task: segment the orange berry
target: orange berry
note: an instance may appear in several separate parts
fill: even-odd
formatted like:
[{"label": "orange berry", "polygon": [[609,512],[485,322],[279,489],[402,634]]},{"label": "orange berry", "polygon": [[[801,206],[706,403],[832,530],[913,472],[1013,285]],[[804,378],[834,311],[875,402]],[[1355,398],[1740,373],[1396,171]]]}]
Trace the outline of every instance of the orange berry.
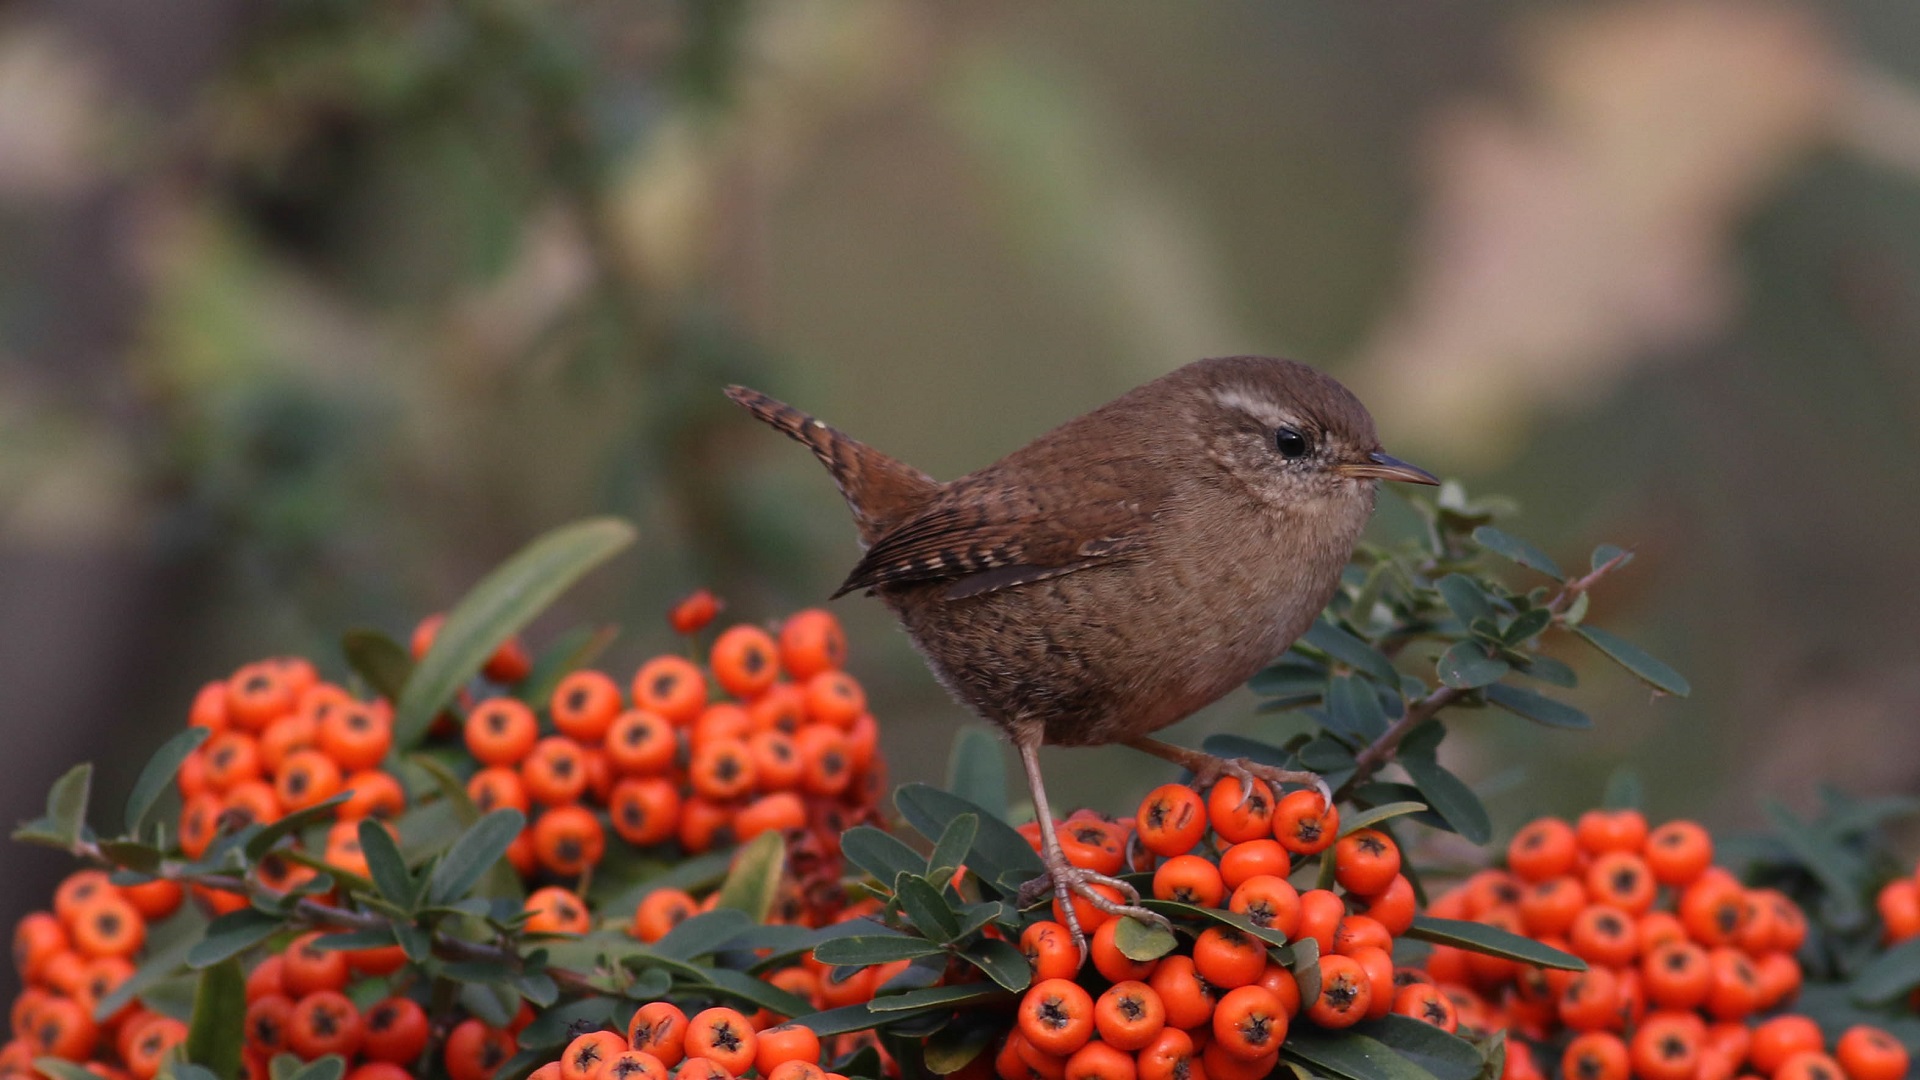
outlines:
[{"label": "orange berry", "polygon": [[531,708],[517,700],[509,697],[495,697],[482,702],[469,713],[464,726],[464,741],[471,755],[485,766],[517,766],[534,748],[539,738],[539,723]]},{"label": "orange berry", "polygon": [[621,773],[641,775],[665,774],[672,771],[678,749],[674,728],[663,716],[637,708],[620,714],[610,722],[602,744],[615,770]]},{"label": "orange berry", "polygon": [[1372,991],[1370,977],[1357,959],[1339,955],[1323,955],[1320,960],[1321,984],[1319,995],[1306,1008],[1308,1018],[1320,1026],[1330,1028],[1348,1027],[1366,1017],[1372,1006]]},{"label": "orange berry", "polygon": [[1213,986],[1201,978],[1191,957],[1176,953],[1163,958],[1147,982],[1159,994],[1166,1012],[1168,1026],[1186,1030],[1197,1028],[1209,1022],[1218,996]]},{"label": "orange berry", "polygon": [[1085,989],[1067,979],[1049,979],[1038,983],[1027,991],[1021,1001],[1018,1014],[1018,1027],[1024,1038],[1038,1050],[1057,1055],[1070,1055],[1088,1042],[1094,1032],[1093,1001]]},{"label": "orange berry", "polygon": [[358,1051],[363,1035],[363,1021],[358,1010],[345,995],[335,990],[318,990],[300,998],[294,1005],[287,1020],[287,1045],[292,1052],[308,1060],[330,1054],[339,1054],[351,1060]]},{"label": "orange berry", "polygon": [[1213,1045],[1219,1046],[1224,1053],[1245,1061],[1258,1060],[1278,1050],[1287,1035],[1288,1015],[1279,999],[1270,991],[1258,985],[1243,985],[1226,993],[1221,999],[1212,1018]]},{"label": "orange berry", "polygon": [[707,703],[707,688],[704,675],[692,662],[678,656],[658,656],[644,663],[635,674],[631,688],[631,700],[636,708],[654,713],[676,725],[690,725]]},{"label": "orange berry", "polygon": [[139,951],[145,941],[146,922],[136,909],[116,890],[97,897],[83,906],[68,926],[74,946],[87,957],[128,957]]},{"label": "orange berry", "polygon": [[1520,829],[1509,843],[1507,850],[1508,867],[1516,875],[1527,881],[1541,881],[1568,874],[1573,871],[1579,856],[1579,843],[1574,828],[1559,818],[1547,817],[1537,819]]},{"label": "orange berry", "polygon": [[677,634],[692,635],[709,625],[724,606],[713,593],[705,588],[699,588],[672,606],[669,612],[669,623]]},{"label": "orange berry", "polygon": [[689,1020],[685,1042],[685,1051],[690,1056],[704,1057],[736,1076],[744,1074],[754,1066],[758,1037],[746,1016],[731,1008],[715,1007],[702,1011]]},{"label": "orange berry", "polygon": [[1217,907],[1227,892],[1217,865],[1210,860],[1197,855],[1181,855],[1167,860],[1155,871],[1151,892],[1156,899],[1176,901],[1203,907]]},{"label": "orange berry", "polygon": [[318,725],[317,744],[344,772],[374,768],[382,762],[391,747],[393,736],[391,718],[387,712],[356,703],[331,711]]},{"label": "orange berry", "polygon": [[1192,788],[1178,784],[1167,784],[1154,789],[1142,802],[1136,814],[1137,829],[1142,845],[1155,854],[1164,857],[1186,855],[1204,836],[1209,824],[1205,801]]},{"label": "orange berry", "polygon": [[548,886],[535,891],[524,901],[523,910],[530,915],[523,928],[530,933],[550,933],[585,934],[591,930],[591,919],[585,904],[570,890],[557,886]]},{"label": "orange berry", "polygon": [[1243,791],[1241,780],[1228,774],[1216,782],[1208,796],[1209,818],[1216,833],[1231,844],[1272,835],[1275,800],[1272,790],[1267,782],[1254,778],[1251,789]]},{"label": "orange berry", "polygon": [[836,616],[825,609],[805,609],[788,617],[782,625],[779,637],[779,652],[781,663],[791,677],[797,680],[806,680],[819,673],[843,667],[847,656],[847,643],[844,632]]},{"label": "orange berry", "polygon": [[398,996],[378,1001],[365,1012],[361,1054],[376,1061],[406,1065],[415,1062],[429,1041],[429,1020],[423,1007],[410,998]]},{"label": "orange berry", "polygon": [[1028,925],[1021,935],[1020,948],[1029,961],[1036,982],[1052,979],[1072,979],[1080,967],[1079,949],[1073,942],[1067,927],[1057,922],[1042,920]]},{"label": "orange berry", "polygon": [[534,853],[540,864],[553,873],[565,876],[578,876],[599,862],[605,851],[605,834],[595,814],[577,805],[556,806],[542,813],[532,826]]},{"label": "orange berry", "polygon": [[557,684],[549,702],[549,714],[560,733],[587,744],[600,743],[606,736],[609,728],[621,710],[621,693],[615,682],[603,673],[583,668],[570,673]]},{"label": "orange berry", "polygon": [[[817,1067],[821,1051],[820,1039],[811,1029],[802,1024],[784,1023],[759,1031],[754,1063],[757,1070],[770,1080],[775,1069],[783,1065],[802,1064]],[[820,1080],[814,1077],[799,1080]]]},{"label": "orange berry", "polygon": [[1628,1046],[1620,1037],[1610,1032],[1589,1030],[1579,1035],[1569,1042],[1562,1055],[1561,1074],[1566,1080],[1629,1080],[1633,1072]]},{"label": "orange berry", "polygon": [[1384,890],[1399,873],[1401,865],[1400,851],[1392,838],[1380,830],[1368,828],[1357,830],[1337,841],[1335,856],[1335,873],[1337,882],[1349,892],[1361,896],[1372,895]]},{"label": "orange berry", "polygon": [[1712,839],[1705,829],[1695,822],[1684,820],[1675,820],[1662,825],[1650,832],[1643,848],[1643,855],[1654,877],[1661,884],[1678,887],[1690,884],[1711,864],[1714,852]]},{"label": "orange berry", "polygon": [[289,811],[304,809],[330,799],[339,792],[343,779],[340,767],[332,757],[319,750],[299,750],[289,755],[275,781],[274,792],[279,804]]},{"label": "orange berry", "polygon": [[723,631],[715,641],[709,656],[709,663],[716,681],[731,695],[742,700],[750,700],[772,686],[779,676],[779,652],[773,638],[760,628],[747,624],[738,624]]},{"label": "orange berry", "polygon": [[1696,1018],[1686,1014],[1654,1014],[1636,1029],[1629,1045],[1629,1054],[1636,1076],[1644,1080],[1693,1080],[1702,1047],[1702,1031]]},{"label": "orange berry", "polygon": [[1257,875],[1244,880],[1234,890],[1228,902],[1229,911],[1246,916],[1256,926],[1277,931],[1291,940],[1299,928],[1301,908],[1301,894],[1281,875]]},{"label": "orange berry", "polygon": [[857,680],[847,673],[839,671],[822,671],[809,678],[804,685],[806,715],[813,722],[843,729],[849,728],[858,717],[867,711],[866,693]]},{"label": "orange berry", "polygon": [[654,1002],[642,1006],[631,1019],[628,1029],[628,1040],[632,1049],[650,1053],[671,1069],[684,1059],[688,1019],[680,1009],[666,1002]]},{"label": "orange berry", "polygon": [[1904,1045],[1885,1031],[1868,1025],[1856,1025],[1846,1030],[1836,1043],[1834,1056],[1844,1069],[1849,1080],[1900,1080],[1908,1075],[1911,1055]]},{"label": "orange berry", "polygon": [[576,742],[563,736],[551,736],[538,741],[520,765],[523,786],[532,799],[545,805],[558,807],[576,802],[586,791],[590,780],[584,749]]},{"label": "orange berry", "polygon": [[1340,922],[1346,915],[1345,902],[1336,894],[1326,889],[1312,889],[1300,894],[1300,913],[1297,931],[1297,938],[1314,938],[1322,956],[1333,953],[1333,939]]},{"label": "orange berry", "polygon": [[1451,1001],[1436,987],[1430,984],[1412,984],[1400,988],[1393,998],[1391,1011],[1429,1024],[1451,1033],[1458,1029],[1457,1013]]}]

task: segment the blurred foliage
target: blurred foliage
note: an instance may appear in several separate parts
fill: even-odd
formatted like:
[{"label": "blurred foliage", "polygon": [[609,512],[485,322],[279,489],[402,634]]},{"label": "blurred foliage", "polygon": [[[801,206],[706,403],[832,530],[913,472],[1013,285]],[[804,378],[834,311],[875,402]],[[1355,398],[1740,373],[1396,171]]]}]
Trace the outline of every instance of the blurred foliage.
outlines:
[{"label": "blurred foliage", "polygon": [[[13,817],[71,760],[91,756],[122,780],[185,706],[192,676],[261,651],[317,651],[334,626],[407,627],[543,528],[590,513],[637,521],[645,558],[555,619],[647,625],[692,584],[713,585],[744,619],[824,596],[855,555],[840,509],[810,464],[759,437],[714,392],[727,381],[758,384],[943,477],[976,467],[1068,416],[1198,355],[1292,354],[1339,371],[1374,407],[1392,449],[1431,468],[1519,494],[1547,552],[1572,563],[1585,536],[1621,537],[1644,561],[1600,612],[1696,678],[1693,697],[1649,711],[1621,681],[1581,688],[1578,706],[1617,719],[1573,752],[1516,722],[1449,745],[1449,767],[1480,780],[1496,823],[1573,806],[1623,759],[1641,763],[1656,799],[1712,819],[1757,817],[1756,788],[1806,802],[1815,776],[1878,792],[1920,782],[1908,726],[1920,703],[1920,566],[1909,539],[1920,526],[1920,9],[1852,0],[1385,3],[920,5],[891,0],[409,0],[207,0],[161,5],[24,2],[0,16],[0,673],[11,694],[6,733],[28,746]],[[870,678],[902,777],[930,776],[957,713],[874,604],[842,607],[852,633],[876,644]],[[1155,769],[1115,749],[1052,767],[1064,802],[1098,799],[1108,769]],[[1261,729],[1244,695],[1174,736]],[[1376,539],[1418,535],[1417,515],[1386,499]]]}]

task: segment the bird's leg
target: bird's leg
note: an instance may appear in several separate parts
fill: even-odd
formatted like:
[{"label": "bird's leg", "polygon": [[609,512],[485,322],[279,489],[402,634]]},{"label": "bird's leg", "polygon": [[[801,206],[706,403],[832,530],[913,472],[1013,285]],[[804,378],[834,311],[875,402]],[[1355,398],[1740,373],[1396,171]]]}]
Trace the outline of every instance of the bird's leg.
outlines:
[{"label": "bird's leg", "polygon": [[1240,758],[1225,758],[1181,747],[1148,737],[1127,740],[1127,745],[1176,764],[1194,774],[1196,784],[1202,787],[1209,786],[1225,774],[1240,780],[1243,796],[1251,791],[1251,779],[1258,778],[1276,786],[1283,783],[1315,786],[1330,807],[1333,802],[1332,792],[1323,777],[1310,771],[1285,770]]},{"label": "bird's leg", "polygon": [[[1170,926],[1168,920],[1156,913],[1139,906],[1139,892],[1124,880],[1072,865],[1067,859],[1059,842],[1046,796],[1038,759],[1039,732],[1017,735],[1015,741],[1028,781],[1042,838],[1042,859],[1047,869],[1047,876],[1030,883],[1020,891],[1022,900],[1026,899],[1029,889],[1050,883],[1070,933],[1084,960],[1089,954],[1087,939],[1074,910],[1073,893],[1083,897],[1095,908],[1110,915],[1131,917],[1151,925]],[[1095,890],[1094,885],[1106,885],[1118,891],[1129,902],[1117,903]]]}]

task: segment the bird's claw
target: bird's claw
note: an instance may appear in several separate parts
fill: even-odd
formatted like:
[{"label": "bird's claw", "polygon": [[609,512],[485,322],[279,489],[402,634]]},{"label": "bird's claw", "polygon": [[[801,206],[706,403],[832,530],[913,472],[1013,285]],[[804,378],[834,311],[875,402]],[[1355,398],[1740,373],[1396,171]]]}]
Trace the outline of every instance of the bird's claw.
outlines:
[{"label": "bird's claw", "polygon": [[1282,769],[1242,758],[1212,757],[1207,765],[1195,771],[1195,783],[1202,788],[1209,787],[1224,776],[1231,776],[1240,783],[1242,806],[1251,795],[1253,788],[1252,780],[1256,778],[1266,782],[1276,790],[1283,784],[1307,785],[1317,789],[1328,807],[1333,805],[1333,793],[1323,776],[1310,771]]},{"label": "bird's claw", "polygon": [[[1073,902],[1076,894],[1096,909],[1110,916],[1134,918],[1146,924],[1171,929],[1171,922],[1164,916],[1140,906],[1140,894],[1134,886],[1122,879],[1068,864],[1049,866],[1047,874],[1026,883],[1018,891],[1020,906],[1026,906],[1051,889],[1057,899],[1064,922],[1084,961],[1090,956],[1090,949]],[[1095,889],[1095,885],[1104,885],[1119,893],[1124,901],[1117,902]]]}]

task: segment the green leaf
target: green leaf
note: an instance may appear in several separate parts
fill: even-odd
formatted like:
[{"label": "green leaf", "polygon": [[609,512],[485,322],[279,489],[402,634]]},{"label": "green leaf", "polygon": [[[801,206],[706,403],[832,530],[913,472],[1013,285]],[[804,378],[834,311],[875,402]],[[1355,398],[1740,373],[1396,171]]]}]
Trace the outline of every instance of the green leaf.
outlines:
[{"label": "green leaf", "polygon": [[525,1049],[559,1048],[571,1040],[574,1030],[585,1031],[608,1029],[616,1025],[616,1001],[610,997],[590,996],[583,999],[572,1001],[541,1013],[518,1034],[518,1045]]},{"label": "green leaf", "polygon": [[1352,1031],[1323,1031],[1306,1023],[1291,1026],[1281,1050],[1283,1058],[1298,1061],[1324,1073],[1347,1080],[1442,1080],[1406,1059],[1378,1040]]},{"label": "green leaf", "polygon": [[1476,640],[1457,641],[1445,651],[1436,663],[1436,675],[1444,685],[1457,689],[1476,689],[1497,682],[1510,671],[1510,666],[1502,659],[1488,655],[1486,648]]},{"label": "green leaf", "polygon": [[64,846],[71,846],[79,841],[85,829],[92,774],[92,763],[83,763],[73,767],[55,782],[48,795],[46,817],[51,834],[59,838]]},{"label": "green leaf", "polygon": [[244,1016],[247,1008],[245,971],[236,957],[206,968],[199,979],[185,1046],[187,1060],[210,1070],[222,1080],[234,1080],[239,1075],[244,1039]]},{"label": "green leaf", "polygon": [[925,872],[930,881],[944,884],[944,877],[936,877],[937,872],[944,871],[949,874],[962,865],[966,852],[970,850],[978,830],[979,816],[972,814],[961,814],[949,822],[929,857],[925,867]]},{"label": "green leaf", "polygon": [[514,696],[538,709],[544,707],[551,699],[553,692],[567,675],[586,666],[601,654],[619,636],[619,627],[609,625],[596,628],[577,627],[565,632],[535,659],[529,675],[514,691]]},{"label": "green leaf", "polygon": [[346,1070],[345,1060],[339,1054],[330,1054],[312,1061],[289,1075],[288,1080],[341,1080]]},{"label": "green leaf", "polygon": [[1357,675],[1333,676],[1329,681],[1326,698],[1329,727],[1356,736],[1363,741],[1369,742],[1383,734],[1388,726],[1388,715],[1371,683]]},{"label": "green leaf", "polygon": [[916,852],[891,834],[871,826],[863,826],[852,828],[842,836],[842,853],[848,861],[881,882],[891,882],[898,873],[915,873],[921,870],[924,862]]},{"label": "green leaf", "polygon": [[44,1056],[33,1059],[34,1070],[51,1080],[100,1080],[99,1076],[77,1063],[50,1056]]},{"label": "green leaf", "polygon": [[[796,1018],[794,1022],[811,1030],[823,1039],[829,1036],[856,1032],[874,1028],[882,1019],[875,1015],[866,1004],[855,1004],[822,1011],[804,1014]],[[86,1080],[99,1080],[96,1076]]]},{"label": "green leaf", "polygon": [[1178,940],[1170,930],[1162,926],[1148,924],[1130,916],[1121,916],[1114,933],[1114,945],[1126,958],[1138,962],[1146,962],[1156,960],[1177,948]]},{"label": "green leaf", "polygon": [[367,862],[370,876],[381,896],[389,902],[406,910],[411,910],[414,894],[414,882],[396,843],[383,823],[370,819],[359,822],[358,833],[362,852]]},{"label": "green leaf", "polygon": [[1421,914],[1415,917],[1411,928],[1405,936],[1432,943],[1449,945],[1471,951],[1518,961],[1540,967],[1574,971],[1586,971],[1586,964],[1579,958],[1526,937],[1484,924],[1462,920],[1441,919]]},{"label": "green leaf", "polygon": [[525,816],[519,811],[510,807],[497,809],[485,815],[452,845],[432,872],[428,892],[429,900],[435,904],[445,904],[465,896],[488,870],[504,855],[525,824]]},{"label": "green leaf", "polygon": [[272,850],[280,840],[312,825],[332,820],[338,807],[350,797],[349,793],[343,792],[322,802],[285,815],[260,829],[244,844],[243,852],[248,860],[257,860]]},{"label": "green leaf", "polygon": [[1313,624],[1299,640],[1304,643],[1323,652],[1336,662],[1366,673],[1390,686],[1398,686],[1399,680],[1391,661],[1371,645],[1330,622],[1323,619]]},{"label": "green leaf", "polygon": [[368,628],[356,628],[346,632],[341,638],[341,649],[349,665],[376,694],[392,703],[399,700],[414,670],[415,664],[407,648],[379,630]]},{"label": "green leaf", "polygon": [[653,951],[663,957],[680,960],[688,960],[715,952],[753,925],[753,918],[738,910],[730,908],[718,908],[688,918],[677,925],[653,945]]},{"label": "green leaf", "polygon": [[1518,648],[1541,633],[1551,624],[1553,617],[1552,613],[1544,607],[1528,608],[1516,616],[1502,632],[1502,640],[1510,647]]},{"label": "green leaf", "polygon": [[1452,573],[1442,577],[1435,584],[1448,608],[1463,625],[1482,618],[1491,618],[1495,615],[1493,605],[1484,588],[1473,578],[1461,573]]},{"label": "green leaf", "polygon": [[903,911],[913,926],[928,938],[941,943],[950,943],[957,938],[959,931],[958,919],[942,893],[923,877],[911,874],[900,874],[895,877],[894,891]]},{"label": "green leaf", "polygon": [[1625,549],[1613,544],[1601,544],[1594,549],[1590,562],[1590,568],[1596,571],[1608,563],[1617,559],[1621,560],[1616,568],[1623,567],[1633,559],[1633,554]]},{"label": "green leaf", "polygon": [[[995,984],[975,984],[939,986],[875,998],[868,1006],[873,1013],[892,1014],[930,1008],[953,1008],[1003,998],[1007,993]],[[903,1018],[884,1014],[881,1018],[886,1023],[896,1023]]]},{"label": "green leaf", "polygon": [[1784,806],[1769,799],[1763,808],[1775,827],[1776,836],[1823,886],[1828,894],[1826,902],[1834,919],[1844,924],[1852,921],[1860,911],[1859,897],[1866,877],[1866,868],[1860,859],[1813,828],[1799,821]]},{"label": "green leaf", "polygon": [[1017,947],[1007,941],[990,938],[984,938],[962,951],[960,956],[986,974],[996,983],[1009,992],[1019,992],[1025,990],[1031,981],[1032,973],[1031,965]]},{"label": "green leaf", "polygon": [[251,908],[243,908],[217,917],[208,926],[204,936],[186,953],[185,962],[189,968],[205,969],[226,961],[277,933],[282,927],[282,918]]},{"label": "green leaf", "polygon": [[1290,946],[1290,958],[1286,963],[1296,980],[1303,1004],[1310,1004],[1318,999],[1321,987],[1321,977],[1319,963],[1320,955],[1317,940],[1311,937],[1304,937]]},{"label": "green leaf", "polygon": [[1502,684],[1485,687],[1484,694],[1489,702],[1522,717],[1550,727],[1574,730],[1583,730],[1592,728],[1592,721],[1579,709],[1524,688]]},{"label": "green leaf", "polygon": [[1570,689],[1578,685],[1577,675],[1571,667],[1554,658],[1538,654],[1528,655],[1525,662],[1514,662],[1514,669],[1523,675],[1558,687]]},{"label": "green leaf", "polygon": [[1387,803],[1342,818],[1340,833],[1343,837],[1361,829],[1375,826],[1384,821],[1400,816],[1419,813],[1430,808],[1425,803],[1410,800]]},{"label": "green leaf", "polygon": [[732,868],[719,891],[716,907],[741,911],[757,922],[765,921],[776,899],[786,858],[785,842],[778,831],[770,830],[761,834],[737,850]]},{"label": "green leaf", "polygon": [[830,938],[816,946],[812,953],[819,963],[835,966],[867,966],[936,955],[944,951],[941,946],[924,938],[900,934],[878,934]]},{"label": "green leaf", "polygon": [[977,724],[965,724],[956,730],[949,760],[946,789],[958,797],[974,802],[1002,817],[1006,816],[1008,804],[1008,778],[1002,740],[988,728]]},{"label": "green leaf", "polygon": [[1909,939],[1882,952],[1860,970],[1850,984],[1849,991],[1854,1000],[1863,1004],[1881,1004],[1903,997],[1920,984],[1920,939]]},{"label": "green leaf", "polygon": [[1608,777],[1601,802],[1602,807],[1609,810],[1638,809],[1643,805],[1643,787],[1639,773],[1629,766],[1621,766],[1614,769]]},{"label": "green leaf", "polygon": [[129,794],[125,810],[124,823],[128,835],[138,835],[149,813],[171,785],[185,759],[211,735],[211,729],[196,725],[179,732],[162,744],[142,769]]},{"label": "green leaf", "polygon": [[396,705],[394,724],[396,745],[407,749],[420,743],[432,721],[501,643],[520,631],[578,579],[632,543],[636,532],[630,524],[613,518],[595,518],[556,529],[533,541],[484,577],[450,612],[431,648],[416,667]]},{"label": "green leaf", "polygon": [[928,1071],[939,1077],[957,1072],[986,1052],[994,1040],[991,1028],[974,1025],[950,1025],[928,1038],[923,1051],[923,1061]]},{"label": "green leaf", "polygon": [[1476,845],[1485,845],[1492,837],[1491,821],[1479,798],[1465,783],[1431,759],[1409,757],[1398,760],[1401,766],[1432,808],[1444,818],[1455,832]]},{"label": "green leaf", "polygon": [[811,1011],[812,1006],[808,1001],[787,992],[762,979],[729,968],[717,967],[706,971],[711,986],[727,996],[759,1008],[763,1008],[783,1017],[794,1017]]},{"label": "green leaf", "polygon": [[1485,1063],[1480,1049],[1465,1039],[1408,1016],[1390,1015],[1382,1019],[1365,1022],[1353,1029],[1358,1033],[1377,1040],[1439,1080],[1475,1080]]},{"label": "green leaf", "polygon": [[1223,909],[1205,908],[1180,902],[1143,898],[1140,903],[1142,907],[1180,922],[1191,924],[1213,922],[1238,930],[1283,950],[1296,947],[1297,943],[1289,943],[1284,934],[1275,929],[1260,927],[1249,920],[1246,916]]},{"label": "green leaf", "polygon": [[897,790],[894,800],[904,819],[931,842],[943,834],[948,823],[961,814],[973,813],[981,820],[967,861],[969,867],[997,889],[1011,879],[1024,881],[1036,878],[1044,872],[1044,865],[1025,839],[1014,828],[971,801],[924,784],[908,784]]},{"label": "green leaf", "polygon": [[393,926],[382,926],[348,932],[328,934],[312,940],[309,946],[316,951],[346,951],[386,947],[397,944]]},{"label": "green leaf", "polygon": [[120,840],[99,841],[100,852],[114,865],[126,871],[132,871],[145,875],[153,875],[159,870],[164,860],[164,854],[160,849],[149,844]]},{"label": "green leaf", "polygon": [[1590,624],[1583,624],[1575,628],[1575,632],[1611,659],[1647,684],[1660,691],[1682,697],[1689,696],[1691,688],[1689,681],[1668,665],[1647,653],[1638,646],[1610,632]]},{"label": "green leaf", "polygon": [[1515,563],[1542,573],[1558,581],[1564,579],[1564,574],[1553,560],[1531,542],[1510,535],[1494,527],[1484,525],[1475,529],[1472,534],[1473,539],[1484,548]]}]

